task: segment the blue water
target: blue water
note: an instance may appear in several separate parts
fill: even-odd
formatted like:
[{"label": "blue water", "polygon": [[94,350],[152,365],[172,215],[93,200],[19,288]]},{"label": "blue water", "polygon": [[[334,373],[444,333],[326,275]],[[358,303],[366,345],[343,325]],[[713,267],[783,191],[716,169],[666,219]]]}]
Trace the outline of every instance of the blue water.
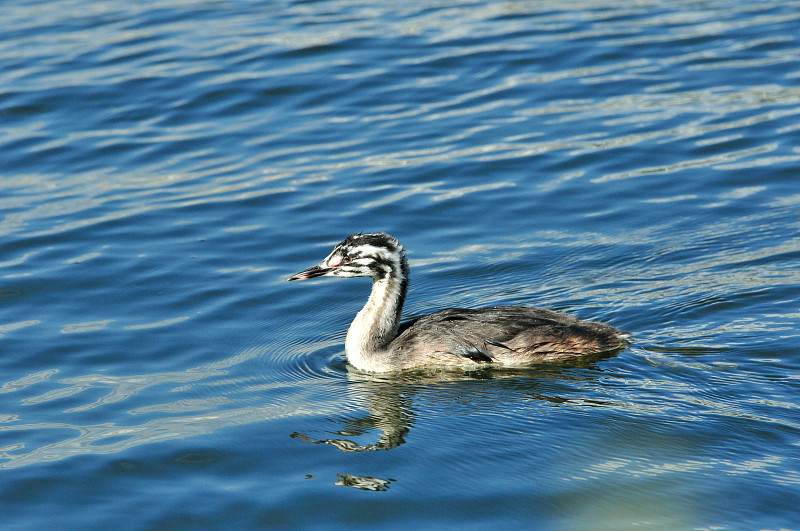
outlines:
[{"label": "blue water", "polygon": [[[800,3],[794,1],[462,2],[318,2],[41,0],[3,3],[0,31],[0,527],[11,529],[453,528],[620,529],[800,529]],[[346,328],[370,291],[368,279],[287,283],[285,277],[319,261],[337,241],[356,231],[394,233],[409,250],[413,278],[404,316],[411,318],[448,306],[543,305],[629,330],[636,342],[615,356],[559,366],[373,377],[347,370],[343,349]]]}]

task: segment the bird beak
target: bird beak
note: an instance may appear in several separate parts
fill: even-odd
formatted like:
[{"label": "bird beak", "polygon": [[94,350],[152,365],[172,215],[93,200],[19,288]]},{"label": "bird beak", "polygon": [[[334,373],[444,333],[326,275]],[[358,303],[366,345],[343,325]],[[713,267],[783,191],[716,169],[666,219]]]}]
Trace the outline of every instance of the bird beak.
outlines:
[{"label": "bird beak", "polygon": [[321,265],[316,265],[295,274],[289,277],[286,281],[290,281],[305,280],[325,276],[331,274],[334,270],[334,268],[324,267],[319,266]]}]

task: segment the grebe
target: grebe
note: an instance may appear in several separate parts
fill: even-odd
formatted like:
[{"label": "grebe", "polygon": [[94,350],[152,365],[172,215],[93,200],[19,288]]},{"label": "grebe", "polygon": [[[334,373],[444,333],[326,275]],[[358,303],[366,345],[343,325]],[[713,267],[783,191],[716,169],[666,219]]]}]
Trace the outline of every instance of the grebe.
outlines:
[{"label": "grebe", "polygon": [[550,310],[517,306],[499,306],[477,309],[444,309],[400,326],[400,317],[409,282],[409,269],[404,249],[397,239],[385,233],[369,234],[358,233],[350,236],[335,246],[329,255],[318,264],[289,277],[288,282],[326,276],[343,277],[372,277],[372,290],[366,305],[358,312],[347,333],[345,347],[347,362],[360,371],[380,373],[432,366],[466,366],[489,363],[506,366],[520,366],[537,362],[597,354],[614,351],[626,345],[630,334],[609,325],[581,320]]}]

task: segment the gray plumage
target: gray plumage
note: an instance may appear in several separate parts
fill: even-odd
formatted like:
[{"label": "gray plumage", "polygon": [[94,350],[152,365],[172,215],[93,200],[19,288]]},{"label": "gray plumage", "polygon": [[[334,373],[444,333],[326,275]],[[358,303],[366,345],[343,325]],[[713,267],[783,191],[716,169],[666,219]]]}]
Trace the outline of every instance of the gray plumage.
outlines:
[{"label": "gray plumage", "polygon": [[428,366],[473,366],[481,364],[520,366],[537,362],[600,354],[616,350],[626,345],[629,334],[609,325],[581,320],[546,309],[515,306],[500,306],[477,309],[445,309],[399,326],[400,317],[408,286],[409,270],[403,247],[394,237],[384,233],[352,235],[334,247],[333,251],[319,264],[289,277],[289,281],[328,276],[351,277],[368,276],[373,278],[373,288],[367,303],[358,314],[348,330],[345,348],[348,361],[357,369],[369,372],[390,372]]}]

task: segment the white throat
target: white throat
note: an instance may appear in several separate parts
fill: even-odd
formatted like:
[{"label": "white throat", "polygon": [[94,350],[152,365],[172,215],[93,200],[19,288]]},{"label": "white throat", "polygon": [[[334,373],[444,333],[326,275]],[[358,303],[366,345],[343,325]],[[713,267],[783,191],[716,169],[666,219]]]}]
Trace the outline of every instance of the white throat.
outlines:
[{"label": "white throat", "polygon": [[345,346],[346,354],[349,363],[359,370],[368,371],[376,371],[387,370],[384,366],[388,360],[385,354],[392,340],[396,337],[405,293],[406,279],[390,276],[378,280],[374,280],[370,296],[364,307],[359,311],[348,330]]}]

